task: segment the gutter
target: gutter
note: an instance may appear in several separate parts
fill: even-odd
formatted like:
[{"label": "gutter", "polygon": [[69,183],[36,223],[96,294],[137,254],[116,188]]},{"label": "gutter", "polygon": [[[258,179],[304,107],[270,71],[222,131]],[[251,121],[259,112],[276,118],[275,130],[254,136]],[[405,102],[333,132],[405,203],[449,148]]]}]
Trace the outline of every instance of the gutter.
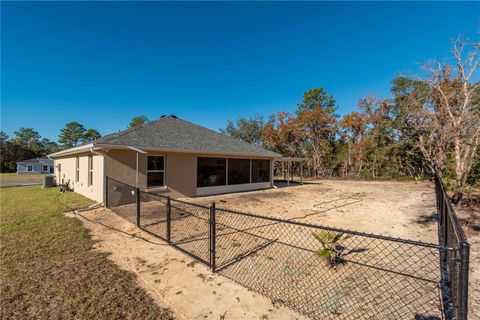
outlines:
[{"label": "gutter", "polygon": [[139,146],[114,145],[104,144],[95,144],[95,146],[99,148],[112,149],[121,149],[140,150],[144,152],[147,151],[165,152],[180,153],[198,154],[211,155],[218,155],[228,157],[246,157],[253,158],[266,159],[264,158],[273,159],[282,158],[282,155],[271,152],[272,154],[268,155],[264,155],[243,153],[212,152],[209,151],[181,149],[167,148],[143,147]]},{"label": "gutter", "polygon": [[64,150],[56,152],[46,156],[50,159],[61,156],[73,154],[78,152],[87,150],[96,146],[95,145],[94,143],[88,143],[90,144],[82,145],[83,146],[74,147]]}]

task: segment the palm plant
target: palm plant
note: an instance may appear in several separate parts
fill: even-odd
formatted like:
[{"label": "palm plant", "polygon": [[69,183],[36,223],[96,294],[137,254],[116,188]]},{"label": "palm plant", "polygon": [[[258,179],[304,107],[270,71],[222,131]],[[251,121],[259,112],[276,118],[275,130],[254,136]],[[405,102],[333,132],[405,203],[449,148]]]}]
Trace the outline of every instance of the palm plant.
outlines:
[{"label": "palm plant", "polygon": [[327,259],[331,267],[335,267],[340,264],[344,262],[343,256],[345,251],[345,247],[339,244],[340,241],[349,238],[349,236],[346,236],[342,233],[333,233],[324,232],[317,234],[313,233],[314,238],[319,241],[322,247],[315,253],[320,257]]}]

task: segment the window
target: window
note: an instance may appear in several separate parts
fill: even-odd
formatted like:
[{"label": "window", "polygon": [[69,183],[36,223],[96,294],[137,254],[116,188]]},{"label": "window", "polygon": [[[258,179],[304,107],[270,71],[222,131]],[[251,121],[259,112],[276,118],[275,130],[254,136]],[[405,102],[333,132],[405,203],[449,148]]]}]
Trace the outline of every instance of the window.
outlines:
[{"label": "window", "polygon": [[43,165],[42,168],[43,173],[44,172],[48,171],[48,165]]},{"label": "window", "polygon": [[226,185],[226,158],[219,158],[199,157],[197,160],[197,187],[205,187],[222,185]]},{"label": "window", "polygon": [[165,172],[164,168],[165,164],[164,157],[162,156],[147,156],[147,188],[158,187],[163,187],[165,184],[165,178],[164,176]]},{"label": "window", "polygon": [[246,184],[250,183],[250,159],[228,159],[228,185],[241,184]]},{"label": "window", "polygon": [[93,183],[93,157],[94,156],[90,155],[88,157],[88,186],[91,186]]},{"label": "window", "polygon": [[33,166],[31,165],[27,165],[27,170],[28,172],[32,172],[33,170]]},{"label": "window", "polygon": [[270,180],[270,161],[268,160],[262,160],[252,159],[252,183],[267,182],[271,181]]},{"label": "window", "polygon": [[79,161],[79,157],[76,157],[76,172],[75,181],[78,182],[79,182],[80,170]]}]

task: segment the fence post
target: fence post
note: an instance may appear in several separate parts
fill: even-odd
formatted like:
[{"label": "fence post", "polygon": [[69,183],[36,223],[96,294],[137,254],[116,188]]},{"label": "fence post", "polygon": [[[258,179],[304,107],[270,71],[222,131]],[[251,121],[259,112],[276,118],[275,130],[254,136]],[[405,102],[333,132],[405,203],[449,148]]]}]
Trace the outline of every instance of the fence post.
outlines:
[{"label": "fence post", "polygon": [[460,320],[467,320],[468,312],[468,284],[469,264],[469,260],[470,244],[464,240],[459,243],[460,263],[459,273],[458,298],[458,314]]},{"label": "fence post", "polygon": [[136,223],[137,227],[140,227],[140,190],[138,187],[135,189],[136,197]]},{"label": "fence post", "polygon": [[210,255],[210,261],[212,272],[216,273],[216,260],[215,262],[216,256],[216,225],[215,212],[216,214],[215,206],[215,202],[212,202],[212,204],[210,208]]},{"label": "fence post", "polygon": [[109,180],[108,176],[105,176],[105,207],[108,208],[108,194],[109,184]]},{"label": "fence post", "polygon": [[167,218],[166,225],[166,234],[167,242],[170,243],[171,241],[171,201],[170,196],[167,196],[167,215],[166,220]]}]

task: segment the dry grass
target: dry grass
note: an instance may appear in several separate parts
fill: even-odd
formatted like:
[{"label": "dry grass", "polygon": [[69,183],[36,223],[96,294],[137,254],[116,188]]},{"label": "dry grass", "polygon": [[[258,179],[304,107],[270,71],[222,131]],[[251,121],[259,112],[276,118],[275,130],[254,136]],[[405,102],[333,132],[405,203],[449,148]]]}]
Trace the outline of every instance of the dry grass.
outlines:
[{"label": "dry grass", "polygon": [[89,200],[77,194],[71,193],[60,194],[56,188],[44,189],[37,187],[19,187],[0,190],[0,200],[1,215],[0,226],[1,257],[0,268],[1,279],[0,318],[7,319],[135,319],[172,319],[171,311],[159,307],[146,292],[137,285],[135,275],[120,269],[102,253],[92,250],[93,242],[87,230],[83,228],[79,220],[66,217],[60,213],[91,204]]}]

